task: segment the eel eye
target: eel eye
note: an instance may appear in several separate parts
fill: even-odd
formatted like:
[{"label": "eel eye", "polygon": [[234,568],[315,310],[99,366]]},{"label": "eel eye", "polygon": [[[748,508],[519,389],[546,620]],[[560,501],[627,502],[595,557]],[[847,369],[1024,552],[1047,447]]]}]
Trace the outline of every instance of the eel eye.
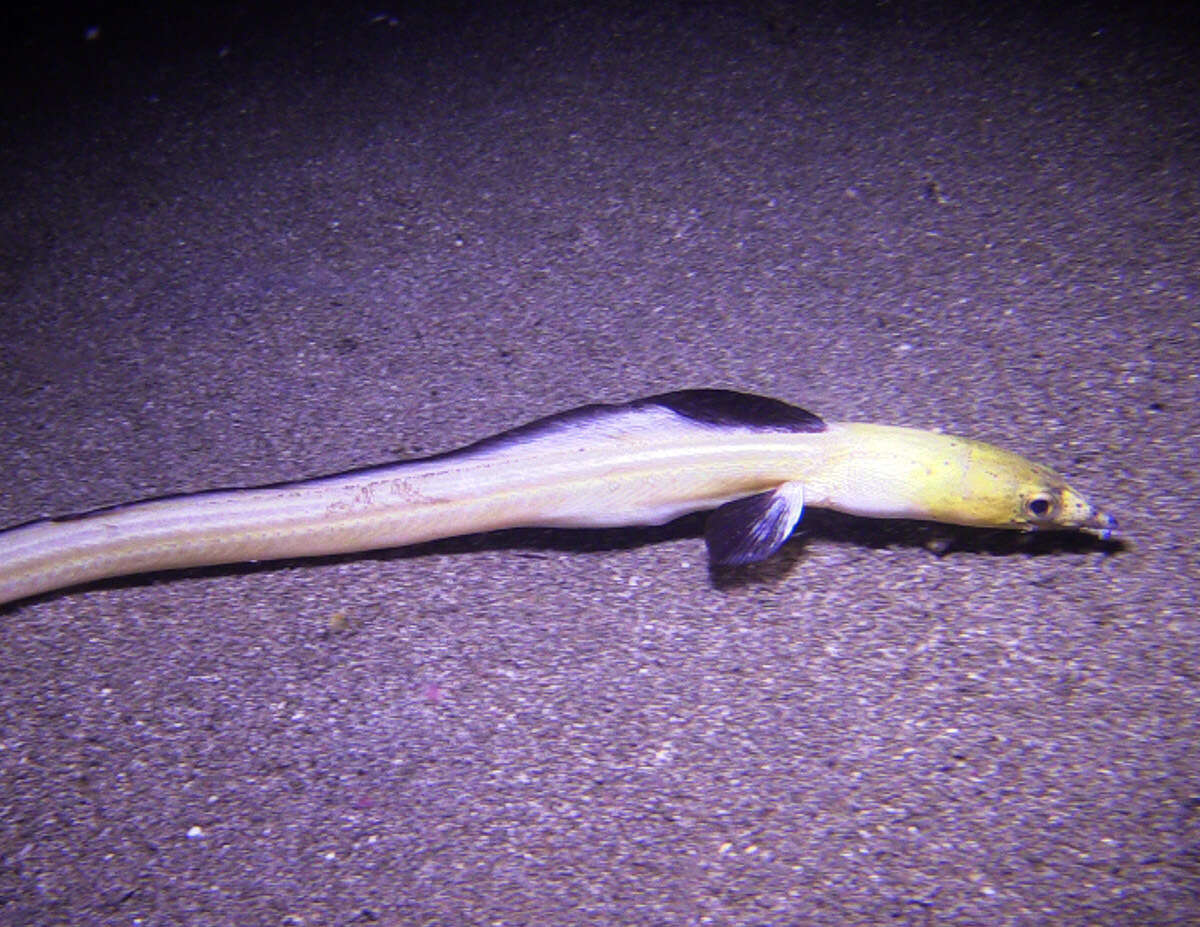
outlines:
[{"label": "eel eye", "polygon": [[1052,501],[1044,496],[1036,496],[1027,503],[1027,509],[1030,515],[1037,519],[1041,519],[1045,518],[1051,513],[1053,506]]}]

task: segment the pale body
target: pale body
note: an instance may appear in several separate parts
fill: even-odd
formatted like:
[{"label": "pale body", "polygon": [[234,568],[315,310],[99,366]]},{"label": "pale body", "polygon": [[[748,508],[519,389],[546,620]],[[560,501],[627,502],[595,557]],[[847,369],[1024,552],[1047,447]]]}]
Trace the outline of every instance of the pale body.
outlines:
[{"label": "pale body", "polygon": [[[873,517],[928,519],[979,526],[1077,528],[1108,537],[1114,522],[1096,511],[1053,472],[988,444],[919,430],[859,423],[817,423],[822,430],[791,430],[787,425],[697,420],[661,402],[673,397],[680,407],[695,401],[781,403],[717,391],[692,391],[616,406],[598,406],[548,419],[449,454],[278,486],[214,491],[141,502],[64,519],[35,522],[0,533],[0,604],[108,577],[197,566],[335,554],[402,546],[442,538],[521,526],[594,527],[663,523],[685,514],[768,493],[778,502],[774,538],[753,537],[733,562],[762,559],[786,539],[805,504]],[[1030,514],[1029,499],[1049,497],[1054,510],[1043,517]]]}]

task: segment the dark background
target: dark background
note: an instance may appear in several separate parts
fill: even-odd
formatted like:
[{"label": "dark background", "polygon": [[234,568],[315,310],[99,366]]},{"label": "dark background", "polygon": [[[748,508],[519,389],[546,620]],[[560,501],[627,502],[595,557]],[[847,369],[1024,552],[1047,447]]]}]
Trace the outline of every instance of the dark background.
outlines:
[{"label": "dark background", "polygon": [[7,608],[0,627],[0,922],[7,924],[1181,924],[1197,917],[1197,629],[1198,85],[1189,21],[1145,6],[746,3],[443,5],[18,7],[3,14],[3,107],[0,117],[0,524],[165,493],[282,480],[451,448],[549,411],[697,385],[775,394],[826,416],[943,429],[997,442],[1058,469],[1121,521],[1126,547],[855,521],[812,512],[778,558],[741,574],[710,573],[695,519],[659,530],[510,533],[376,555],[118,581]]}]

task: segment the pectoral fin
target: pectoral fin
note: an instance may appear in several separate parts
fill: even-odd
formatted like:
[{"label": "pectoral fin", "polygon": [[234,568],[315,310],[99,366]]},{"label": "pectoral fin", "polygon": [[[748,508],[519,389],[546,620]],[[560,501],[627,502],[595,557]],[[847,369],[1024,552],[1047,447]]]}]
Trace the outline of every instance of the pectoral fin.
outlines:
[{"label": "pectoral fin", "polygon": [[800,518],[803,510],[803,484],[796,482],[787,482],[773,490],[726,503],[712,512],[707,521],[705,533],[706,544],[712,563],[722,565],[741,565],[760,561],[770,556],[787,540]]}]

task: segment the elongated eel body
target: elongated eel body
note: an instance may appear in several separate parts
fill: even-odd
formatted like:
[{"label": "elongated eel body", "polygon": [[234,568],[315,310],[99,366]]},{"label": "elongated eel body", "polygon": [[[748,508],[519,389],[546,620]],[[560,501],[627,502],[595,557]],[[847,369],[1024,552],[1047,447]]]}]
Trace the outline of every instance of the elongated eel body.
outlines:
[{"label": "elongated eel body", "polygon": [[694,511],[715,508],[705,531],[709,554],[718,563],[746,563],[766,558],[788,539],[806,504],[864,516],[923,519],[982,527],[1083,530],[1108,539],[1116,527],[1053,471],[986,443],[919,430],[860,423],[827,423],[809,412],[773,399],[720,390],[689,390],[613,405],[594,405],[555,415],[446,454],[292,483],[173,496],[25,524],[0,532],[0,604],[108,577],[198,566],[366,551],[518,526],[583,527],[660,524]]}]

